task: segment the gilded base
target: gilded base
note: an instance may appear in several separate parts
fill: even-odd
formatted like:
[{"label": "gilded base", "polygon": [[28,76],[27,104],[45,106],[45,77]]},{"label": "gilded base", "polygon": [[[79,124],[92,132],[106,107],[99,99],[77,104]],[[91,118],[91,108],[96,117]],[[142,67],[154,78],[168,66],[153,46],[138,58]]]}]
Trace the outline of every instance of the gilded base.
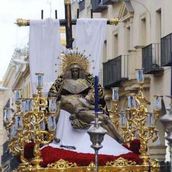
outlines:
[{"label": "gilded base", "polygon": [[[159,166],[156,160],[151,162],[151,166],[138,165],[137,166],[135,162],[126,160],[122,158],[118,158],[117,160],[110,162],[109,162],[104,166],[100,166],[99,168],[99,172],[148,172],[151,167],[151,172],[159,172]],[[44,168],[37,168],[29,166],[25,166],[27,167],[21,169],[20,166],[17,171],[20,172],[60,172],[95,172],[95,167],[94,163],[90,163],[90,165],[88,166],[78,167],[76,163],[71,163],[61,159],[61,160],[58,161],[52,164],[49,164],[48,167]]]},{"label": "gilded base", "polygon": [[[139,166],[134,166],[118,167],[109,167],[103,166],[99,167],[99,172],[147,172],[149,171],[149,167],[147,166],[141,166],[137,165]],[[94,168],[82,167],[71,167],[73,168],[62,169],[44,168],[36,169],[31,170],[31,172],[95,172],[95,169]],[[155,167],[151,169],[151,172],[160,172],[159,168]],[[28,170],[24,170],[26,171],[21,171],[24,172],[28,172]],[[22,172],[20,171],[18,170],[18,172]]]}]

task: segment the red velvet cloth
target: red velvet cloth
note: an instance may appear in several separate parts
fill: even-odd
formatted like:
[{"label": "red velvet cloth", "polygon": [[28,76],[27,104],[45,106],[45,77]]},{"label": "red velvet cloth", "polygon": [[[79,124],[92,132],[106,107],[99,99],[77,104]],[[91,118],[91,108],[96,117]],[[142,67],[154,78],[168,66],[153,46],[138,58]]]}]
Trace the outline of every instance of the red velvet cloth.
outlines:
[{"label": "red velvet cloth", "polygon": [[[94,162],[95,155],[94,154],[78,153],[73,151],[65,150],[57,148],[52,148],[54,147],[47,146],[41,150],[43,160],[42,165],[43,167],[47,166],[47,164],[53,163],[61,159],[63,159],[70,162],[76,162],[78,166],[86,166],[90,164],[92,162]],[[112,161],[120,157],[122,157],[128,160],[130,160],[134,161],[138,164],[142,163],[141,162],[141,160],[137,154],[133,153],[126,153],[128,154],[123,154],[118,156],[104,155],[99,155],[99,164],[101,165],[105,165],[107,161]]]},{"label": "red velvet cloth", "polygon": [[[48,147],[44,147],[41,151],[43,162],[40,164],[44,167],[48,166],[46,165],[52,163],[53,163],[61,159],[63,159],[70,162],[77,163],[78,166],[86,166],[90,164],[92,162],[94,162],[95,155],[93,154],[78,153],[76,152],[62,149],[50,147],[51,146],[46,146]],[[140,159],[138,154],[132,153],[126,153],[128,154],[123,154],[118,156],[104,155],[99,155],[99,164],[101,165],[105,165],[106,163],[106,162],[115,160],[120,157],[122,157],[128,160],[130,160],[134,161],[138,164],[142,163],[141,162],[141,159]],[[30,161],[33,157],[33,153],[34,143],[29,143],[27,144],[26,145],[24,151],[25,158],[29,159]]]}]

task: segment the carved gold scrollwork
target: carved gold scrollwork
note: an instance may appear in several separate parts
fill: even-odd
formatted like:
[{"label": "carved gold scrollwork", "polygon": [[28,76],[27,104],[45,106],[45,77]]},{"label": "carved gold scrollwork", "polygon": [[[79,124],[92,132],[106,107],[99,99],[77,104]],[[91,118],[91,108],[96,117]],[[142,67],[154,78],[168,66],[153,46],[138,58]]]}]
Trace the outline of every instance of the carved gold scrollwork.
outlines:
[{"label": "carved gold scrollwork", "polygon": [[121,157],[117,159],[117,160],[109,162],[106,163],[106,166],[117,167],[124,167],[134,165],[136,165],[136,162],[132,161],[129,161]]},{"label": "carved gold scrollwork", "polygon": [[75,167],[77,167],[77,164],[75,163],[71,163],[62,159],[60,159],[60,160],[54,163],[48,165],[48,168],[57,169],[65,169]]},{"label": "carved gold scrollwork", "polygon": [[90,172],[88,171],[93,171],[95,169],[95,165],[92,161],[87,167],[87,171]]}]

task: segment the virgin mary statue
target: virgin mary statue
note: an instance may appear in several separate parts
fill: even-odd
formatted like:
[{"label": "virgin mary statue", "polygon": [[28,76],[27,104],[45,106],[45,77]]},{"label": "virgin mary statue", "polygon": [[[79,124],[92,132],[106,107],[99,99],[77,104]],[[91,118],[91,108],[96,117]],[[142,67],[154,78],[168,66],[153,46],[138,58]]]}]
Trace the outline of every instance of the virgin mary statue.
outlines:
[{"label": "virgin mary statue", "polygon": [[[57,121],[56,134],[56,138],[53,143],[50,144],[50,146],[58,148],[66,149],[81,153],[94,153],[94,150],[90,147],[91,143],[89,136],[87,133],[87,131],[95,117],[94,108],[94,83],[93,76],[89,72],[89,61],[84,55],[77,52],[69,53],[63,55],[62,62],[62,74],[59,76],[57,78],[51,87],[48,96],[51,97],[56,97],[57,106],[58,108],[56,116]],[[99,108],[102,113],[99,117],[102,127],[107,130],[107,134],[105,135],[103,143],[102,142],[103,147],[100,151],[100,154],[111,155],[115,155],[115,156],[129,153],[130,151],[122,146],[122,138],[111,121],[109,117],[104,98],[103,88],[99,85]]]}]

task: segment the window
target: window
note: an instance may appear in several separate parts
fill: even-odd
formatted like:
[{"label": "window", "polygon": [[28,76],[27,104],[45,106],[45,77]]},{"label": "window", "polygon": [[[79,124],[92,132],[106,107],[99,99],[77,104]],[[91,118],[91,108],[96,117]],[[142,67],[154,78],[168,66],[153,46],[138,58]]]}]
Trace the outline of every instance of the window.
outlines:
[{"label": "window", "polygon": [[103,52],[103,61],[106,61],[107,57],[107,40],[104,41]]},{"label": "window", "polygon": [[161,9],[160,9],[156,11],[156,26],[155,30],[156,34],[156,42],[159,43],[160,43],[161,35]]},{"label": "window", "polygon": [[146,24],[146,18],[144,17],[145,18],[141,18],[141,33],[140,34],[141,42],[143,46],[146,45],[147,38],[146,37],[147,33]]},{"label": "window", "polygon": [[131,43],[130,38],[130,27],[127,27],[126,30],[126,44],[125,42],[126,46],[126,51],[127,53],[129,49],[130,51],[130,41]]},{"label": "window", "polygon": [[117,57],[118,55],[118,43],[119,45],[118,40],[118,34],[115,34],[114,37],[114,57]]}]

